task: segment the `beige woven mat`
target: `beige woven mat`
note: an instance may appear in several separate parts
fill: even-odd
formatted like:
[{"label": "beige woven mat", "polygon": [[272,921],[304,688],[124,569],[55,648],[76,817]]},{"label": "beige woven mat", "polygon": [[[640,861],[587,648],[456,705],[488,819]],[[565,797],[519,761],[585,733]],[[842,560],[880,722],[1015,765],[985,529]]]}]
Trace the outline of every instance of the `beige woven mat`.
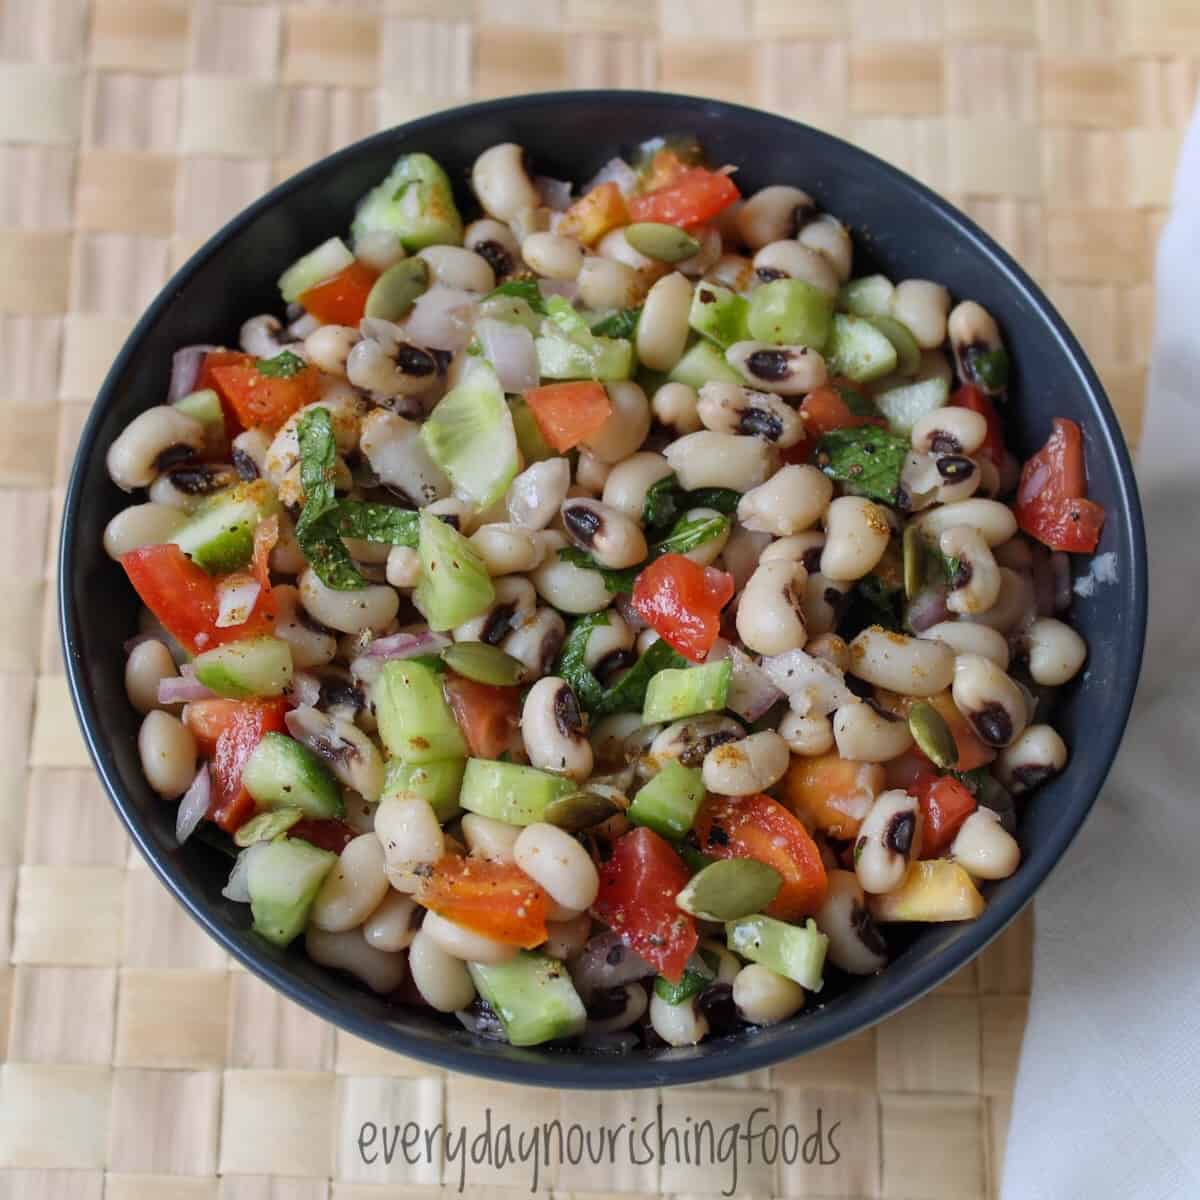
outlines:
[{"label": "beige woven mat", "polygon": [[[52,578],[61,488],[94,390],[136,315],[179,262],[220,222],[298,166],[377,128],[473,97],[559,86],[653,86],[748,101],[827,127],[894,161],[961,203],[1044,281],[1098,364],[1131,439],[1136,439],[1152,319],[1151,266],[1178,142],[1198,81],[1200,6],[1195,0],[370,0],[339,5],[123,0],[0,0],[0,556],[5,578],[0,636],[0,1091],[0,1196],[38,1200],[359,1200],[453,1194],[458,1178],[453,1162],[369,1164],[357,1146],[364,1122],[484,1125],[488,1105],[499,1120],[647,1121],[661,1098],[665,1124],[744,1121],[754,1107],[807,1138],[821,1113],[825,1162],[769,1167],[741,1156],[738,1191],[752,1196],[968,1199],[994,1195],[1029,987],[1029,918],[936,994],[855,1041],[765,1073],[659,1096],[568,1096],[498,1087],[383,1054],[318,1022],[231,964],[167,896],[131,851],[89,768],[68,702],[54,624]],[[729,1187],[728,1169],[620,1163],[542,1168],[539,1185],[560,1195],[711,1195]],[[466,1191],[482,1198],[529,1194],[529,1164],[469,1170]]]}]

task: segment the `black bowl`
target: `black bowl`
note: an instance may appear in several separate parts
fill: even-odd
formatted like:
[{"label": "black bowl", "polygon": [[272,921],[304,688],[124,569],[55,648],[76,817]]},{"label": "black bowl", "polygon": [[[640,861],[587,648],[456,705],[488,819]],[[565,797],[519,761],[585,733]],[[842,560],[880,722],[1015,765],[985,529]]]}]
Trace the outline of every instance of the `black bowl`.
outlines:
[{"label": "black bowl", "polygon": [[[61,621],[70,688],[93,760],[129,832],[155,871],[192,915],[233,955],[288,996],[355,1035],[447,1068],[528,1084],[616,1088],[692,1082],[768,1066],[862,1030],[927,992],[978,953],[1021,909],[1065,850],[1093,804],[1115,754],[1133,697],[1143,645],[1147,573],[1142,520],[1130,461],[1116,418],[1084,353],[1043,294],[1005,252],[963,215],[918,183],[880,160],[825,133],[752,109],[687,97],[635,92],[567,92],[519,97],[458,108],[374,136],[325,159],[282,184],[229,223],[176,274],[136,326],[100,391],[80,444],[66,495],[59,569]],[[230,860],[202,844],[175,845],[174,808],[154,796],[142,778],[135,742],[138,722],[123,689],[122,642],[135,630],[135,596],[100,544],[105,524],[127,501],[105,474],[104,451],[134,414],[163,400],[173,349],[197,341],[234,343],[242,319],[280,307],[275,281],[282,268],[323,239],[346,231],[356,202],[403,152],[427,150],[447,167],[469,212],[468,167],[484,147],[511,139],[529,148],[541,173],[585,180],[609,157],[663,131],[695,132],[715,161],[737,163],[744,193],[769,183],[797,183],[854,229],[858,272],[876,267],[894,278],[930,277],[985,305],[999,320],[1014,358],[1009,435],[1025,455],[1046,438],[1053,415],[1075,418],[1085,429],[1090,493],[1108,512],[1100,551],[1116,554],[1117,578],[1075,601],[1072,619],[1091,647],[1088,669],[1070,690],[1056,721],[1075,756],[1066,772],[1034,796],[1019,825],[1024,861],[1014,877],[990,889],[987,911],[976,922],[929,927],[917,933],[884,973],[829,995],[822,1007],[777,1026],[706,1042],[698,1047],[601,1057],[550,1048],[522,1049],[477,1040],[452,1021],[389,1005],[342,976],[311,964],[299,949],[277,951],[248,930],[247,909],[220,897]]]}]

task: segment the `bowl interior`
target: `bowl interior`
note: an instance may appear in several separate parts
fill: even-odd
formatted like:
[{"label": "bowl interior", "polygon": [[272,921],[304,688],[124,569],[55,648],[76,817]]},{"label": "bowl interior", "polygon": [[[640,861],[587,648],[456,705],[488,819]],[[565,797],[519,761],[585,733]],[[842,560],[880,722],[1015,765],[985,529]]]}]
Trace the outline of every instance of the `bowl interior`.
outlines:
[{"label": "bowl interior", "polygon": [[[871,156],[818,131],[752,110],[702,100],[645,93],[563,93],[482,104],[427,118],[351,147],[296,176],[230,223],[173,279],[139,324],[111,371],[83,436],[66,503],[59,589],[68,671],[92,755],[132,835],[177,898],[235,955],[298,1001],[356,1034],[442,1065],[527,1083],[603,1087],[680,1083],[751,1069],[825,1044],[879,1019],[933,986],[975,953],[1013,917],[1057,859],[1085,816],[1115,754],[1136,682],[1145,618],[1145,559],[1140,514],[1129,461],[1115,418],[1083,354],[1044,297],[1011,260],[965,218],[918,184]],[[831,988],[824,1006],[783,1025],[683,1049],[608,1058],[551,1050],[522,1050],[476,1040],[457,1025],[386,1004],[347,979],[311,965],[301,951],[281,952],[249,933],[246,908],[221,899],[230,860],[202,844],[174,845],[174,807],[155,798],[142,778],[135,743],[138,719],[124,696],[122,643],[135,630],[135,596],[100,545],[105,524],[128,500],[109,482],[104,465],[105,449],[134,414],[163,400],[173,350],[190,342],[236,343],[238,327],[247,316],[281,307],[275,283],[281,269],[327,236],[346,233],[356,200],[385,174],[398,154],[421,149],[435,156],[451,173],[464,213],[475,211],[466,180],[475,155],[495,142],[515,140],[531,150],[538,172],[582,182],[610,157],[657,133],[695,132],[716,162],[736,163],[743,193],[771,183],[797,184],[853,229],[856,275],[877,268],[895,279],[924,276],[944,282],[955,296],[974,298],[996,315],[1011,351],[1013,374],[1007,431],[1017,453],[1027,454],[1044,440],[1054,414],[1079,420],[1085,432],[1090,493],[1109,513],[1099,552],[1115,554],[1116,579],[1075,600],[1072,619],[1092,648],[1088,665],[1059,709],[1056,723],[1075,753],[1070,768],[1028,803],[1019,830],[1025,860],[1015,876],[991,889],[988,911],[976,922],[920,930],[886,972],[839,992]]]}]

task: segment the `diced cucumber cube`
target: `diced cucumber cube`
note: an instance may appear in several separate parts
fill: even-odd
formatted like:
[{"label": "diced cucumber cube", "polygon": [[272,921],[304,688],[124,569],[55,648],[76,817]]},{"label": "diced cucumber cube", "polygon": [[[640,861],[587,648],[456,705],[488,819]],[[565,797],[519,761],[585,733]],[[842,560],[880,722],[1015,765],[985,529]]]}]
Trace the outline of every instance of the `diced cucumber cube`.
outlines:
[{"label": "diced cucumber cube", "polygon": [[206,426],[220,425],[224,428],[224,417],[219,396],[214,389],[201,389],[185,396],[174,402],[173,407]]},{"label": "diced cucumber cube", "polygon": [[304,840],[283,838],[275,841],[258,843],[243,853],[251,854],[245,884],[249,893],[254,930],[278,946],[286,946],[304,929],[309,910],[328,872],[337,861],[337,854],[317,848]]},{"label": "diced cucumber cube", "polygon": [[760,963],[811,991],[820,991],[823,981],[822,974],[829,938],[818,929],[811,917],[803,926],[788,924],[780,920],[759,914],[726,923],[726,938],[729,949],[743,958]]},{"label": "diced cucumber cube", "polygon": [[353,223],[352,232],[356,244],[370,232],[388,232],[396,235],[405,249],[412,252],[434,244],[462,244],[463,225],[454,201],[453,192],[448,176],[439,164],[427,154],[413,153],[399,158],[386,178],[366,195],[360,203]]},{"label": "diced cucumber cube", "polygon": [[417,763],[406,763],[394,758],[387,763],[382,799],[400,795],[417,796],[427,801],[442,824],[460,812],[459,797],[466,765],[465,757]]},{"label": "diced cucumber cube", "polygon": [[279,277],[278,284],[283,299],[287,304],[297,301],[302,294],[323,281],[337,274],[354,262],[354,256],[339,237],[332,237],[298,260]]},{"label": "diced cucumber cube", "polygon": [[452,527],[424,508],[420,513],[418,551],[421,562],[421,576],[412,594],[413,602],[434,631],[454,628],[486,611],[495,599],[494,585],[475,547]]},{"label": "diced cucumber cube", "polygon": [[267,732],[254,750],[242,769],[242,784],[260,808],[268,810],[294,808],[301,809],[307,817],[320,818],[340,817],[345,809],[338,784],[324,763],[306,746],[283,733]]},{"label": "diced cucumber cube", "polygon": [[637,792],[628,811],[628,817],[633,823],[646,826],[668,839],[676,840],[682,838],[690,831],[705,795],[700,769],[686,767],[673,759]]},{"label": "diced cucumber cube", "polygon": [[780,345],[801,345],[820,350],[825,346],[830,331],[834,304],[833,296],[802,279],[785,278],[758,285],[751,295],[748,321],[751,338]]},{"label": "diced cucumber cube", "polygon": [[270,485],[263,479],[239,484],[204,501],[170,539],[176,545],[196,563],[211,573],[227,573],[247,564],[252,554],[254,529],[262,518],[277,510],[278,504]]},{"label": "diced cucumber cube", "polygon": [[844,375],[857,382],[864,382],[878,378],[895,369],[898,357],[894,346],[887,336],[864,318],[838,313],[833,316],[831,333],[824,352],[829,375]]},{"label": "diced cucumber cube", "polygon": [[372,686],[371,695],[380,736],[390,755],[407,764],[424,764],[466,757],[468,750],[464,737],[445,699],[439,675],[429,667],[412,659],[387,661]]},{"label": "diced cucumber cube", "polygon": [[278,638],[261,636],[228,643],[197,655],[192,664],[196,680],[219,695],[233,698],[265,697],[282,695],[293,677],[293,663],[290,645]]},{"label": "diced cucumber cube", "polygon": [[850,280],[841,290],[839,297],[839,307],[854,315],[864,317],[890,315],[892,298],[895,288],[893,283],[886,277],[880,274]]},{"label": "diced cucumber cube", "polygon": [[542,820],[547,806],[554,800],[577,790],[577,786],[572,780],[527,766],[490,760],[471,758],[467,762],[459,798],[462,809],[514,825],[525,826]]},{"label": "diced cucumber cube", "polygon": [[540,377],[555,380],[582,380],[615,381],[628,379],[633,372],[634,358],[632,342],[622,339],[612,339],[590,335],[568,338],[560,332],[545,332],[534,340]]},{"label": "diced cucumber cube", "polygon": [[693,714],[717,711],[724,709],[732,670],[732,662],[729,658],[712,663],[688,668],[662,670],[652,677],[646,691],[643,713],[643,723],[647,725],[674,721]]},{"label": "diced cucumber cube", "polygon": [[896,374],[907,377],[911,376],[919,370],[921,355],[920,349],[908,328],[895,318],[885,315],[873,315],[866,319],[889,339],[897,354]]},{"label": "diced cucumber cube", "polygon": [[749,325],[750,302],[744,297],[723,286],[702,281],[696,285],[689,314],[689,324],[693,330],[724,349],[738,341],[749,340],[751,336]]},{"label": "diced cucumber cube", "polygon": [[684,383],[698,390],[707,382],[746,384],[746,379],[726,361],[722,351],[711,341],[701,339],[688,349],[667,376],[669,381]]},{"label": "diced cucumber cube", "polygon": [[946,405],[949,398],[949,387],[944,378],[932,378],[891,388],[875,394],[874,399],[877,409],[886,419],[892,431],[898,434],[909,435],[917,422],[924,416]]},{"label": "diced cucumber cube", "polygon": [[479,993],[498,1015],[510,1043],[515,1046],[530,1046],[577,1035],[583,1031],[587,1018],[585,1007],[575,988],[565,964],[540,953],[525,950],[509,962],[488,965],[469,962],[468,969]]}]

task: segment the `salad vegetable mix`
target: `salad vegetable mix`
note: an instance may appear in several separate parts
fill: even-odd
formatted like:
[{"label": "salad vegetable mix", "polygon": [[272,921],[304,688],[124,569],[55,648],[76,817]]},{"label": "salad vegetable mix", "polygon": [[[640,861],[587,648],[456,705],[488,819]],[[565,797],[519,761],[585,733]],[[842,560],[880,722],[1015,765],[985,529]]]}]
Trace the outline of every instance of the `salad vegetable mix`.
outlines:
[{"label": "salad vegetable mix", "polygon": [[986,885],[1019,869],[1016,818],[1028,792],[1066,766],[1067,748],[1047,719],[1056,691],[1082,669],[1087,646],[1063,619],[1071,597],[1068,554],[1095,551],[1105,514],[1087,495],[1083,430],[1062,418],[1023,466],[1005,445],[1010,359],[994,318],[931,280],[855,274],[851,232],[791,182],[743,195],[734,166],[707,163],[694,138],[666,136],[608,163],[583,187],[531,175],[520,146],[494,145],[472,167],[475,219],[463,220],[445,170],[425,154],[407,154],[361,202],[347,237],[331,237],[280,274],[280,312],[249,318],[234,348],[189,345],[176,351],[166,402],[139,414],[108,448],[111,479],[138,499],[110,522],[104,541],[144,605],[124,668],[147,782],[177,809],[179,842],[199,833],[235,856],[225,895],[248,906],[255,930],[399,1002],[454,1014],[474,1033],[525,1045],[572,1038],[597,1052],[680,1044],[789,1018],[818,1000],[827,974],[866,975],[886,968],[892,923],[970,920],[984,910]]}]

